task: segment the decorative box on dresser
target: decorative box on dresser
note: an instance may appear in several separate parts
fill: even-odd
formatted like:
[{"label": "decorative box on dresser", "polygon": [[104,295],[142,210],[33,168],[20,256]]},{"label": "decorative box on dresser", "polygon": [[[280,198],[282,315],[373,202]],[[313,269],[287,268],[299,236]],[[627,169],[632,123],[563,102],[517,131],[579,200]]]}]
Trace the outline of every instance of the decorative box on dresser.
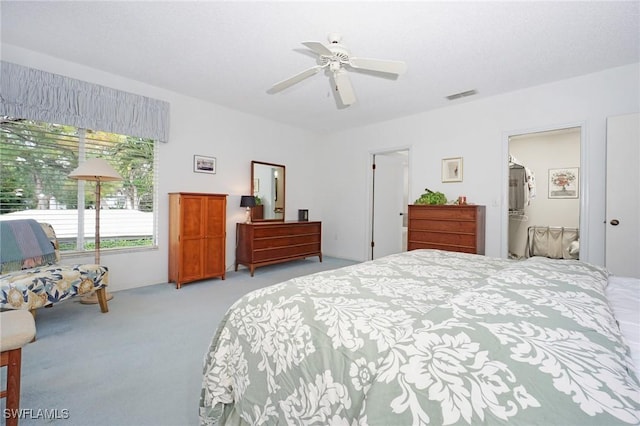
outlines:
[{"label": "decorative box on dresser", "polygon": [[321,242],[321,222],[315,221],[287,221],[285,222],[268,222],[238,223],[236,230],[237,237],[235,269],[237,272],[239,264],[249,268],[252,277],[256,267],[316,256],[322,263]]},{"label": "decorative box on dresser", "polygon": [[485,206],[475,205],[409,205],[408,216],[408,250],[421,249],[434,249],[479,254],[485,255]]},{"label": "decorative box on dresser", "polygon": [[174,282],[178,290],[184,283],[217,277],[225,279],[226,264],[225,260],[226,232],[226,194],[192,193],[181,192],[169,194],[169,282]]}]

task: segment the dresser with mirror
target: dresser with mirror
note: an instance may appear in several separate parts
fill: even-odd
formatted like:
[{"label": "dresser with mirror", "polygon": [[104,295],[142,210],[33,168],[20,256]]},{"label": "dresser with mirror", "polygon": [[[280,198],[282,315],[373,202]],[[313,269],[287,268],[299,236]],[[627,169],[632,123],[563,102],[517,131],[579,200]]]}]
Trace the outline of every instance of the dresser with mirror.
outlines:
[{"label": "dresser with mirror", "polygon": [[251,161],[251,193],[256,199],[256,206],[251,208],[251,223],[236,223],[236,250],[235,271],[239,265],[245,265],[253,276],[257,267],[317,256],[322,262],[321,241],[321,221],[285,221],[286,182],[286,169],[285,165],[256,161]]}]

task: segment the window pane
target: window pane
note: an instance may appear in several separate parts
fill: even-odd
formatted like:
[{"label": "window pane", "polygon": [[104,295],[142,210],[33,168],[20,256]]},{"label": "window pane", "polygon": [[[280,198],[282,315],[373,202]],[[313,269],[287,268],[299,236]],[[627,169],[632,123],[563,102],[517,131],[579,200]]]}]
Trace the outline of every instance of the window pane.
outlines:
[{"label": "window pane", "polygon": [[153,140],[75,128],[76,127],[3,117],[0,126],[0,174],[2,178],[0,188],[0,220],[31,218],[52,224],[61,243],[61,250],[93,250],[95,229],[96,182],[69,179],[68,175],[85,159],[97,157],[106,159],[122,177],[122,181],[101,183],[100,237],[102,250],[114,247],[149,246],[155,245],[154,219],[155,185],[155,153],[156,145]]}]

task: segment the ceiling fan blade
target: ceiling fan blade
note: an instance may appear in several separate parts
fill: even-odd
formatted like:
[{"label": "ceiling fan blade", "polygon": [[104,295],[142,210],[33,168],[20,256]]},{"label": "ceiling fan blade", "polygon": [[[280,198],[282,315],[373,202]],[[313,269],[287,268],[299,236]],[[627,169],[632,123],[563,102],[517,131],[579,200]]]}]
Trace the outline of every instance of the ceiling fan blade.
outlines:
[{"label": "ceiling fan blade", "polygon": [[373,71],[396,74],[399,75],[404,73],[407,67],[405,62],[401,61],[380,60],[376,59],[352,57],[350,59],[350,64],[353,68]]},{"label": "ceiling fan blade", "polygon": [[349,77],[347,72],[342,70],[337,70],[333,75],[333,79],[335,87],[341,101],[344,106],[348,106],[356,102],[356,97]]},{"label": "ceiling fan blade", "polygon": [[275,84],[266,92],[272,94],[279,92],[299,82],[316,74],[319,70],[323,68],[322,66],[314,66],[291,77]]},{"label": "ceiling fan blade", "polygon": [[312,42],[303,42],[302,44],[304,45],[316,53],[321,56],[333,56],[334,54],[326,46],[319,42],[315,42],[311,41]]}]

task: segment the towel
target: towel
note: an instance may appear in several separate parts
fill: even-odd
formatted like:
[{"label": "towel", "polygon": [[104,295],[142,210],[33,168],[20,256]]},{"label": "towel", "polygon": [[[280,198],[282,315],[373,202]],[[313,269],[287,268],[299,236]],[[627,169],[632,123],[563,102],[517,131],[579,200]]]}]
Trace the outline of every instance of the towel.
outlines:
[{"label": "towel", "polygon": [[32,219],[19,219],[21,220],[0,221],[0,273],[4,273],[34,267],[55,263],[56,259],[55,248],[38,222]]}]

